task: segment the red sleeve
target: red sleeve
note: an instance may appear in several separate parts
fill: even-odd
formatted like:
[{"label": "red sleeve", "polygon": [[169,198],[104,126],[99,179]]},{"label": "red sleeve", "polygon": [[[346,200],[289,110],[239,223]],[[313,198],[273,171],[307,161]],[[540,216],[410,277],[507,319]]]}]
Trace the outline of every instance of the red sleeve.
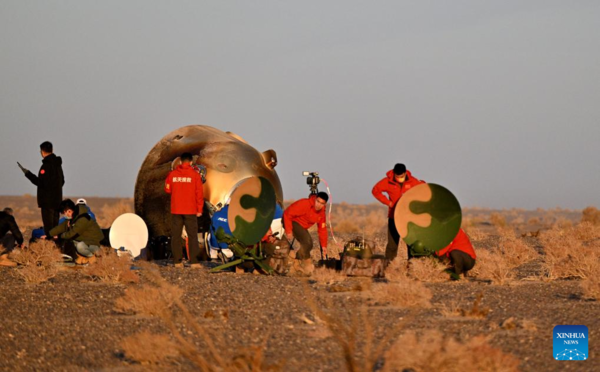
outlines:
[{"label": "red sleeve", "polygon": [[196,181],[195,186],[196,199],[197,205],[197,213],[198,213],[202,214],[203,210],[204,201],[203,192],[203,185],[202,180],[200,175],[194,172],[195,174]]},{"label": "red sleeve", "polygon": [[442,249],[436,252],[436,255],[439,257],[441,257],[448,254],[451,247],[453,243],[452,241],[449,245]]},{"label": "red sleeve", "polygon": [[165,185],[164,189],[166,193],[171,194],[172,190],[172,172],[169,172],[169,173],[165,181]]},{"label": "red sleeve", "polygon": [[303,198],[291,204],[284,212],[283,221],[284,219],[284,229],[286,234],[292,234],[292,222],[293,218],[298,216],[302,214],[303,210],[302,206]]},{"label": "red sleeve", "polygon": [[389,207],[390,205],[391,200],[382,193],[386,192],[387,194],[387,178],[384,178],[381,180],[373,187],[372,192],[373,196],[378,200],[385,205]]},{"label": "red sleeve", "polygon": [[325,248],[327,247],[328,239],[328,235],[326,227],[326,221],[325,212],[322,213],[322,218],[317,224],[319,240],[322,247]]}]

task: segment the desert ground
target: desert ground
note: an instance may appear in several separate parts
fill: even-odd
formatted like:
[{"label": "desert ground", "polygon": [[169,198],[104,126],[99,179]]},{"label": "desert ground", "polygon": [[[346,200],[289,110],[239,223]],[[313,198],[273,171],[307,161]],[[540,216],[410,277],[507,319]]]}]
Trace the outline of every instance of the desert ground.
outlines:
[{"label": "desert ground", "polygon": [[[152,370],[263,371],[600,371],[600,241],[600,211],[593,207],[582,210],[492,210],[484,208],[464,208],[463,227],[472,240],[479,259],[468,278],[450,282],[440,263],[426,258],[414,260],[408,268],[404,251],[386,270],[386,279],[347,277],[327,268],[319,268],[311,277],[291,277],[207,272],[217,263],[207,261],[200,270],[174,268],[162,260],[132,263],[107,249],[96,264],[77,269],[55,265],[52,243],[32,245],[21,251],[19,268],[0,268],[0,369],[8,371]],[[369,242],[376,252],[384,252],[386,241],[386,209],[378,204],[354,205],[343,203],[333,205],[332,220],[336,241],[330,238],[330,256],[336,257],[347,240],[359,237]],[[553,327],[568,324],[586,325],[589,330],[589,354],[586,361],[556,361],[553,356]],[[11,206],[26,237],[41,223],[34,196],[0,196],[0,207]],[[132,209],[132,199],[88,197],[88,202],[103,227],[108,227],[115,217]],[[315,248],[312,258],[320,259]]]}]

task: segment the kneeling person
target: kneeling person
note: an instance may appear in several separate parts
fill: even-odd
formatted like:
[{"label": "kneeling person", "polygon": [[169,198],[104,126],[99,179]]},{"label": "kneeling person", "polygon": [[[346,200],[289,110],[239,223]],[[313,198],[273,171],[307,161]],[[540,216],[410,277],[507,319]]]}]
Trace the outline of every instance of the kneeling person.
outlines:
[{"label": "kneeling person", "polygon": [[464,274],[465,278],[467,276],[467,272],[473,268],[475,264],[476,256],[473,246],[470,241],[469,238],[462,228],[461,228],[452,242],[446,247],[436,252],[436,255],[441,259],[449,260],[451,265],[451,278],[457,281],[460,277],[460,274]]},{"label": "kneeling person", "polygon": [[76,205],[72,200],[68,199],[61,202],[60,209],[65,216],[66,220],[51,230],[50,233],[55,239],[60,238],[64,240],[72,240],[76,248],[78,257],[75,262],[78,264],[85,264],[95,261],[95,254],[100,248],[100,242],[104,236],[97,222],[89,215],[87,207],[85,204]]},{"label": "kneeling person", "polygon": [[286,236],[290,243],[294,237],[301,244],[295,258],[301,262],[301,268],[305,273],[309,273],[315,268],[312,264],[310,253],[313,246],[313,241],[308,229],[316,223],[318,230],[319,240],[322,248],[325,252],[327,248],[327,238],[325,206],[328,200],[328,194],[324,192],[319,192],[318,194],[309,196],[309,198],[301,199],[291,204],[285,211],[283,215],[283,222]]},{"label": "kneeling person", "polygon": [[23,237],[13,215],[13,210],[10,208],[5,208],[0,214],[0,266],[4,266],[13,267],[18,265],[9,259],[8,254],[15,248],[15,243],[22,247],[23,242]]}]

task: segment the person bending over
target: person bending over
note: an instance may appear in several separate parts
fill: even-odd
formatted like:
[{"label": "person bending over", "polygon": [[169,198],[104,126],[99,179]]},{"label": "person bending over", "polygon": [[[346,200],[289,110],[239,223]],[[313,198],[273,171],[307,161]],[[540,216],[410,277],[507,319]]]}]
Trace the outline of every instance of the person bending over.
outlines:
[{"label": "person bending over", "polygon": [[315,195],[312,195],[308,198],[301,199],[291,204],[285,211],[283,215],[283,220],[286,237],[290,243],[295,238],[300,244],[300,248],[296,254],[295,269],[306,274],[310,274],[314,269],[311,258],[310,253],[313,247],[313,241],[308,229],[316,223],[317,225],[319,240],[323,251],[326,252],[328,239],[326,225],[326,221],[325,206],[328,200],[328,194],[324,192],[320,192]]},{"label": "person bending over", "polygon": [[23,242],[23,237],[13,215],[13,210],[10,208],[5,208],[0,214],[0,266],[14,267],[18,265],[9,259],[8,254],[15,248],[15,243],[22,247]]},{"label": "person bending over", "polygon": [[467,278],[467,272],[474,267],[476,260],[476,255],[472,244],[469,238],[462,228],[461,228],[452,242],[446,247],[440,250],[435,253],[442,261],[449,261],[451,266],[450,273],[452,280],[459,280],[461,273]]}]

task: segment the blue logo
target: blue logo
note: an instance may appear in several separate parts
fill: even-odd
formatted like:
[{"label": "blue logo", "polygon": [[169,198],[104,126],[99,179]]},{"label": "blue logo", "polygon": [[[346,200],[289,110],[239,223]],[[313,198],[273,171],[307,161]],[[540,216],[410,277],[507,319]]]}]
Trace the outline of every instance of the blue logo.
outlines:
[{"label": "blue logo", "polygon": [[588,360],[588,330],[587,326],[581,325],[556,325],[553,330],[553,356],[555,360]]}]

